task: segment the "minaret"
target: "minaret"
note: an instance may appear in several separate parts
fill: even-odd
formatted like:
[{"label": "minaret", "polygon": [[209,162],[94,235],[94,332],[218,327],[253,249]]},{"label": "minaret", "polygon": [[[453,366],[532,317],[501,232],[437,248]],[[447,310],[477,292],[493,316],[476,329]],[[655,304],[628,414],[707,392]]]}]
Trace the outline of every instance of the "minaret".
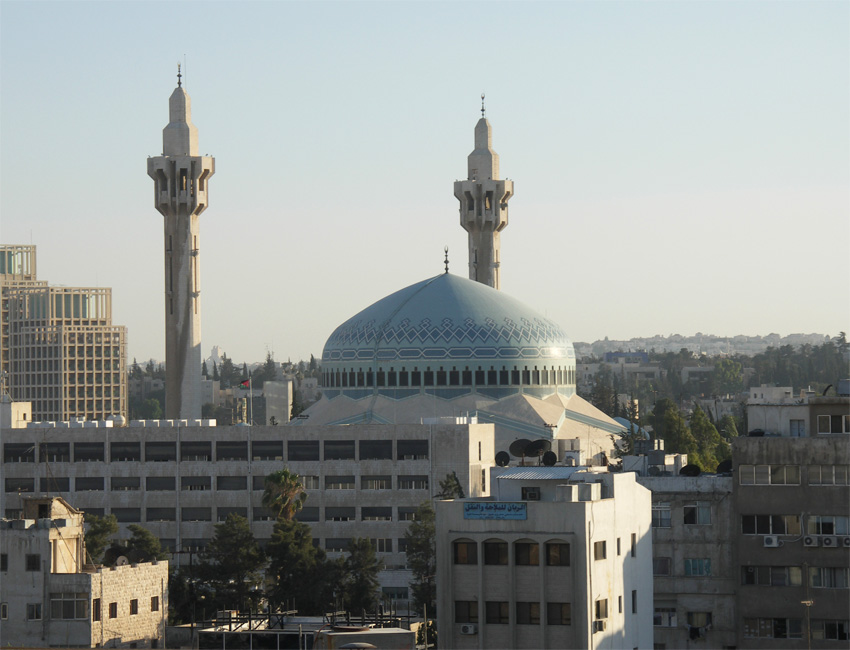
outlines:
[{"label": "minaret", "polygon": [[482,116],[475,128],[475,148],[468,157],[468,180],[454,182],[454,195],[460,202],[460,224],[468,232],[469,254],[469,278],[500,290],[500,233],[508,224],[507,202],[513,194],[513,181],[499,179],[499,156],[492,150],[492,129],[485,116],[484,97],[482,93]]},{"label": "minaret", "polygon": [[166,400],[165,411],[167,419],[196,419],[201,417],[201,341],[199,216],[208,206],[208,183],[215,170],[215,158],[198,155],[198,136],[196,127],[191,123],[191,100],[182,85],[178,64],[178,85],[169,98],[169,123],[163,130],[163,151],[161,156],[147,159],[147,173],[155,182],[155,207],[164,217],[165,325],[166,351]]}]

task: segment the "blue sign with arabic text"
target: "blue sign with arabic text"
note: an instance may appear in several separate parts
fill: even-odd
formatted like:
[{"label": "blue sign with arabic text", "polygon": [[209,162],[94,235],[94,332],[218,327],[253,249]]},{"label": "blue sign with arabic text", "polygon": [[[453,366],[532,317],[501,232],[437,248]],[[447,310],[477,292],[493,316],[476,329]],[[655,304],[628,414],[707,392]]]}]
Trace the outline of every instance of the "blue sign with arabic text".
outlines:
[{"label": "blue sign with arabic text", "polygon": [[527,520],[527,504],[524,502],[502,502],[482,501],[480,502],[464,502],[464,519],[487,519],[510,520]]}]

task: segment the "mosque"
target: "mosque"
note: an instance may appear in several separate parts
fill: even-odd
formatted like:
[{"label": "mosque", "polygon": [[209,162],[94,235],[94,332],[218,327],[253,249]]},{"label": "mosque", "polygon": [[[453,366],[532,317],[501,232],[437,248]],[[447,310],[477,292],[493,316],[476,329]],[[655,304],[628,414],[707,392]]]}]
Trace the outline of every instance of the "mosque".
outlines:
[{"label": "mosque", "polygon": [[513,194],[513,181],[499,179],[499,157],[492,147],[492,128],[485,115],[482,95],[482,116],[475,127],[475,146],[468,158],[468,179],[455,182],[455,194],[460,204],[460,221],[469,238],[469,280],[449,273],[447,257],[445,272],[402,289],[370,305],[337,327],[327,341],[322,354],[322,398],[305,412],[306,419],[295,422],[313,425],[372,424],[414,424],[454,420],[494,424],[496,450],[506,450],[514,439],[576,441],[559,447],[583,452],[580,461],[602,463],[613,450],[612,435],[625,431],[623,427],[576,394],[576,362],[573,344],[559,325],[500,290],[500,236],[508,221],[507,203]]}]

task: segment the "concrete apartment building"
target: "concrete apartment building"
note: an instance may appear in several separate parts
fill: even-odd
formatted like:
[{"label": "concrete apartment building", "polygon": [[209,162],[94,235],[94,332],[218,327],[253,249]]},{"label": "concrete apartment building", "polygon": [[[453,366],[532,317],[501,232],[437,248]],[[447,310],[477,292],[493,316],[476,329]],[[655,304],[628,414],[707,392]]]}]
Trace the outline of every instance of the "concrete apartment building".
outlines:
[{"label": "concrete apartment building", "polygon": [[737,536],[733,506],[733,479],[729,476],[705,475],[696,477],[678,476],[644,476],[636,480],[652,492],[652,553],[654,602],[653,606],[654,648],[660,650],[686,648],[699,643],[708,648],[736,648],[736,598],[738,583],[738,572],[734,556],[734,542]]},{"label": "concrete apartment building", "polygon": [[0,645],[23,647],[119,647],[154,648],[162,646],[168,609],[168,562],[129,564],[109,568],[87,564],[85,560],[83,513],[60,498],[29,498],[23,499],[21,518],[0,520]]},{"label": "concrete apartment building", "polygon": [[579,466],[493,468],[494,495],[488,499],[467,499],[437,502],[437,596],[440,646],[447,648],[649,648],[653,643],[650,508],[650,492],[635,482],[634,474],[595,473]]},{"label": "concrete apartment building", "polygon": [[214,526],[232,512],[247,518],[259,542],[272,538],[273,516],[261,504],[265,476],[285,466],[300,475],[309,497],[297,519],[309,523],[314,539],[332,556],[345,552],[352,537],[371,538],[386,569],[379,577],[385,594],[397,600],[407,600],[410,574],[406,568],[404,534],[420,503],[430,500],[447,474],[456,473],[466,495],[488,495],[487,475],[494,459],[492,424],[455,424],[265,427],[155,426],[148,426],[3,429],[2,433],[3,481],[0,505],[6,518],[20,517],[26,497],[33,494],[62,495],[87,513],[116,515],[125,537],[127,524],[140,523],[156,535],[167,549],[201,551],[214,535]]},{"label": "concrete apartment building", "polygon": [[32,415],[36,420],[61,421],[73,419],[100,420],[113,416],[127,416],[126,328],[112,324],[111,288],[53,287],[35,279],[36,261],[36,246],[0,246],[0,296],[2,300],[2,336],[3,370],[7,370],[8,390],[13,400],[32,403]]}]

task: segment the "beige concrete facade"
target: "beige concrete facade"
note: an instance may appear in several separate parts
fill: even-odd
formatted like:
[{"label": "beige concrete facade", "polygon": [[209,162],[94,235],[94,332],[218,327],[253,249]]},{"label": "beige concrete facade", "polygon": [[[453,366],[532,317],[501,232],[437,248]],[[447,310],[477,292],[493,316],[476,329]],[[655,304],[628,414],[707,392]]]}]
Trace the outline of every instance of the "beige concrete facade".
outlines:
[{"label": "beige concrete facade", "polygon": [[489,495],[488,474],[495,458],[492,424],[438,424],[428,425],[277,426],[74,428],[11,429],[2,431],[3,481],[0,505],[6,517],[19,517],[23,496],[38,493],[62,494],[75,502],[85,512],[116,515],[124,535],[129,524],[142,523],[171,549],[200,551],[214,535],[214,526],[233,512],[246,517],[260,542],[270,539],[274,523],[271,515],[261,504],[265,476],[285,466],[301,476],[309,497],[298,518],[311,526],[313,537],[332,556],[342,555],[352,537],[372,538],[386,569],[380,577],[382,587],[402,602],[410,580],[404,549],[404,534],[419,505],[432,497],[447,474],[456,473],[466,495]]},{"label": "beige concrete facade", "polygon": [[36,647],[160,647],[163,639],[168,606],[167,592],[168,562],[147,563],[106,568],[85,563],[83,513],[60,498],[29,498],[24,500],[20,519],[0,519],[0,552],[2,556],[0,575],[0,645]]},{"label": "beige concrete facade", "polygon": [[482,117],[475,126],[475,149],[468,155],[468,178],[464,181],[454,181],[454,194],[460,203],[460,224],[468,232],[469,260],[469,278],[500,290],[500,233],[508,224],[508,202],[514,193],[512,181],[499,179],[499,157],[492,147],[492,130],[482,108]]},{"label": "beige concrete facade", "polygon": [[495,468],[493,472],[496,493],[491,499],[442,501],[437,503],[437,596],[440,646],[446,648],[644,648],[652,646],[652,589],[649,491],[635,483],[634,474],[593,473],[581,468],[556,466]]},{"label": "beige concrete facade", "polygon": [[169,98],[169,123],[163,130],[163,155],[147,159],[147,173],[155,181],[155,207],[164,217],[164,266],[166,365],[166,416],[171,419],[201,418],[201,362],[200,251],[199,217],[209,204],[208,183],[215,170],[215,158],[198,155],[198,132],[191,120],[191,100],[180,83],[178,74],[178,86]]}]

